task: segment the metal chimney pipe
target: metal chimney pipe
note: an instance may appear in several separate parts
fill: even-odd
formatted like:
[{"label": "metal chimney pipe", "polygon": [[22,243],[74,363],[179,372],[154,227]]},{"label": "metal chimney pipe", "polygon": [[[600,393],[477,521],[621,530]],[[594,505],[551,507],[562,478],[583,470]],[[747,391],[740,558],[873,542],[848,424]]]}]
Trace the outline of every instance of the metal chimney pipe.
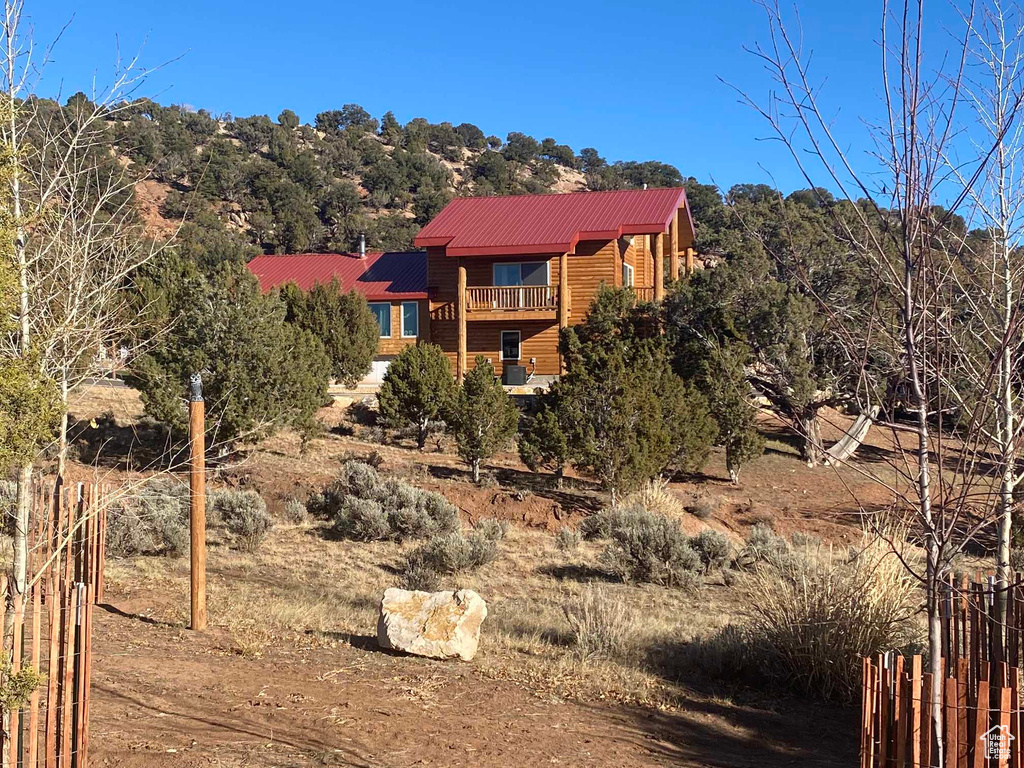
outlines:
[{"label": "metal chimney pipe", "polygon": [[361,259],[365,259],[366,255],[366,240],[364,234],[360,234],[358,239],[359,257]]}]

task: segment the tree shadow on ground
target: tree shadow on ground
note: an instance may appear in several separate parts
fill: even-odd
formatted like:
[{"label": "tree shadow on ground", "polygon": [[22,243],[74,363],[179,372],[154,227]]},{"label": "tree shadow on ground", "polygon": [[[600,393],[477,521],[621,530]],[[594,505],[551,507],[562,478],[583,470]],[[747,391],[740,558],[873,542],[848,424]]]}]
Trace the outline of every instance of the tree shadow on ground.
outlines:
[{"label": "tree shadow on ground", "polygon": [[606,571],[585,564],[573,563],[566,564],[551,564],[542,566],[537,569],[538,573],[563,581],[574,581],[580,583],[590,583],[594,582],[611,583],[622,581]]},{"label": "tree shadow on ground", "polygon": [[[605,499],[596,491],[596,486],[574,478],[566,480],[566,484],[571,483],[573,487],[554,488],[552,476],[505,467],[488,467],[488,472],[497,482],[497,486],[490,487],[481,485],[481,489],[513,494],[518,491],[523,491],[555,502],[567,512],[587,514],[599,511],[605,506]],[[465,469],[443,465],[430,465],[428,469],[430,475],[437,479],[472,483],[471,473]]]},{"label": "tree shadow on ground", "polygon": [[188,446],[176,443],[164,427],[153,421],[144,419],[130,425],[122,425],[112,416],[105,415],[92,420],[78,419],[70,416],[68,425],[69,444],[81,463],[108,468],[138,471],[169,466],[187,460]]},{"label": "tree shadow on ground", "polygon": [[[857,711],[852,708],[836,708],[808,702],[781,702],[770,709],[724,702],[717,699],[694,696],[685,699],[675,711],[661,711],[636,707],[622,707],[613,715],[621,727],[608,730],[603,737],[633,744],[639,749],[664,764],[684,766],[711,766],[715,768],[773,768],[777,766],[819,766],[854,765],[858,752]],[[598,705],[581,704],[585,708],[597,711]],[[812,727],[798,728],[795,723],[805,723]]]}]

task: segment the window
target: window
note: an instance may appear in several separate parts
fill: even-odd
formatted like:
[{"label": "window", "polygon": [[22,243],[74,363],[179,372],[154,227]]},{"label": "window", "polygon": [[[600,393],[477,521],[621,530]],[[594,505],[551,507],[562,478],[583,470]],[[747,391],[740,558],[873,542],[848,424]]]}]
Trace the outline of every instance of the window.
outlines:
[{"label": "window", "polygon": [[380,330],[380,336],[383,338],[391,338],[391,306],[390,302],[382,302],[380,303],[369,303],[370,310],[375,314]]},{"label": "window", "polygon": [[521,354],[521,336],[520,331],[501,331],[501,356],[503,361],[519,361]]},{"label": "window", "polygon": [[498,286],[546,286],[550,284],[549,267],[549,262],[544,261],[540,262],[506,263],[497,263],[493,265],[493,285]]},{"label": "window", "polygon": [[624,262],[623,264],[622,277],[622,282],[624,287],[634,287],[634,267]]},{"label": "window", "polygon": [[411,302],[403,302],[401,306],[401,334],[403,338],[414,338],[418,336],[418,323],[419,305],[417,301]]}]

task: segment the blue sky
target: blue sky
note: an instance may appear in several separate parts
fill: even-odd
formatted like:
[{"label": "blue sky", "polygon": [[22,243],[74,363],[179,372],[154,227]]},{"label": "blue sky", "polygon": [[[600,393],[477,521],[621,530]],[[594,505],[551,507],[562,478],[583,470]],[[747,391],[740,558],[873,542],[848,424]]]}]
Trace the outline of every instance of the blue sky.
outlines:
[{"label": "blue sky", "polygon": [[[634,3],[568,0],[456,3],[392,0],[386,2],[237,0],[156,2],[108,0],[27,0],[38,41],[47,41],[70,19],[40,89],[47,95],[69,94],[110,77],[118,42],[124,54],[142,49],[142,63],[151,66],[182,57],[154,74],[141,91],[164,103],[184,103],[219,113],[276,115],[286,106],[310,123],[318,112],[355,101],[377,116],[391,108],[402,123],[419,115],[431,121],[474,122],[490,135],[518,130],[579,148],[593,146],[609,159],[661,160],[675,165],[685,174],[726,187],[739,182],[773,181],[785,190],[805,186],[789,157],[777,143],[760,140],[770,134],[765,124],[720,78],[762,97],[770,86],[761,65],[742,49],[766,38],[765,13],[751,0],[654,0]],[[869,165],[861,120],[878,113],[879,1],[805,0],[800,10],[806,47],[814,51],[814,71],[828,78],[824,100],[838,116],[837,131],[856,161]]]}]

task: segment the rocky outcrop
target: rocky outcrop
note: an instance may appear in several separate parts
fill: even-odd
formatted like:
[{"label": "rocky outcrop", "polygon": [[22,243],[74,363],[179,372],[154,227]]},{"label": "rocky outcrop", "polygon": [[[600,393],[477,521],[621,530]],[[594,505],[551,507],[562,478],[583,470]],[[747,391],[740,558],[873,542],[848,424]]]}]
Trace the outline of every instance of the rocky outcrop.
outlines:
[{"label": "rocky outcrop", "polygon": [[377,631],[380,647],[437,659],[459,658],[466,661],[471,660],[477,652],[481,626],[487,614],[486,602],[475,592],[468,590],[433,592],[412,591],[389,587],[385,592],[381,603]]}]

